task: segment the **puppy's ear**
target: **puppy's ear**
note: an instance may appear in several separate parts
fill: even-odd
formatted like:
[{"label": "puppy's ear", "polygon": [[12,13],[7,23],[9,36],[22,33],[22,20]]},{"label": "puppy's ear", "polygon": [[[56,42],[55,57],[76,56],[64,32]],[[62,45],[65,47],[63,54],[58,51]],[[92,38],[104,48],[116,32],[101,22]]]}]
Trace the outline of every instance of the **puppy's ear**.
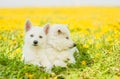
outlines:
[{"label": "puppy's ear", "polygon": [[68,24],[66,24],[65,25],[68,29]]},{"label": "puppy's ear", "polygon": [[62,32],[59,28],[57,31],[58,34],[62,34]]},{"label": "puppy's ear", "polygon": [[50,24],[46,24],[44,27],[44,31],[46,35],[48,34],[50,26]]},{"label": "puppy's ear", "polygon": [[31,29],[32,25],[32,24],[28,19],[25,24],[25,32],[29,31]]},{"label": "puppy's ear", "polygon": [[69,24],[65,24],[65,28],[66,26],[69,30],[69,26],[68,28]]}]

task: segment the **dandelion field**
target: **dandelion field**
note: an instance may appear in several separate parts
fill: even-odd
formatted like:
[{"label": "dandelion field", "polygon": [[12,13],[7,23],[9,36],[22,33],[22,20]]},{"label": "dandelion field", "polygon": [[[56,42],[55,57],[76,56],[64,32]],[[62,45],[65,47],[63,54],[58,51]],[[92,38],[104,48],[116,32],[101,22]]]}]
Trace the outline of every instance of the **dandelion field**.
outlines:
[{"label": "dandelion field", "polygon": [[[61,7],[63,8],[1,8],[0,11],[0,79],[120,79],[120,7],[78,7],[70,8],[65,8]],[[77,45],[78,50],[79,48],[79,53],[75,53],[74,55],[76,59],[76,64],[69,64],[68,67],[64,68],[58,67],[53,68],[53,72],[52,74],[46,73],[42,70],[44,69],[36,66],[30,65],[25,65],[21,59],[22,54],[22,50],[24,35],[24,24],[26,20],[26,19],[30,19],[34,26],[35,25],[43,26],[47,23],[50,23],[51,25],[56,23],[61,24],[68,24],[71,32],[71,37],[75,42]]]}]

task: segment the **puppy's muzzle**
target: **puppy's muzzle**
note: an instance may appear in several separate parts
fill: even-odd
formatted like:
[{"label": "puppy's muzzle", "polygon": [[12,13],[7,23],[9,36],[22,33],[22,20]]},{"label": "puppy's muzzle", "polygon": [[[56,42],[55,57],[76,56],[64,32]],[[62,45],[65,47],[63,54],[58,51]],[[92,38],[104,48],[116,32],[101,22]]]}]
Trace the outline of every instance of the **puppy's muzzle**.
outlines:
[{"label": "puppy's muzzle", "polygon": [[73,44],[70,48],[69,46],[70,49],[77,46],[76,45],[74,42]]}]

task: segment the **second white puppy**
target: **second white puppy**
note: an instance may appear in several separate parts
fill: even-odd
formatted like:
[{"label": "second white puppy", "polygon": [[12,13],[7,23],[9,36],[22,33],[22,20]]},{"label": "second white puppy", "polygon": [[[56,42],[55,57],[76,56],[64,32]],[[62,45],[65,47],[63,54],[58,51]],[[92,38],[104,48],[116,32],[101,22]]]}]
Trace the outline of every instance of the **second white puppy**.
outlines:
[{"label": "second white puppy", "polygon": [[24,41],[25,43],[23,47],[23,61],[24,59],[25,63],[30,64],[41,66],[43,66],[47,68],[47,69],[51,69],[52,67],[52,66],[47,57],[45,53],[46,51],[45,47],[46,49],[47,34],[46,36],[48,28],[47,24],[44,28],[42,27],[33,27],[30,21],[27,21],[25,24],[25,39]]},{"label": "second white puppy", "polygon": [[46,47],[47,52],[46,52],[50,61],[52,64],[52,65],[64,67],[68,64],[64,61],[68,61],[70,63],[75,63],[75,59],[73,55],[74,51],[71,51],[76,45],[70,38],[70,33],[67,27],[67,25],[60,24],[56,24],[51,27],[50,28],[48,33],[47,48]]}]

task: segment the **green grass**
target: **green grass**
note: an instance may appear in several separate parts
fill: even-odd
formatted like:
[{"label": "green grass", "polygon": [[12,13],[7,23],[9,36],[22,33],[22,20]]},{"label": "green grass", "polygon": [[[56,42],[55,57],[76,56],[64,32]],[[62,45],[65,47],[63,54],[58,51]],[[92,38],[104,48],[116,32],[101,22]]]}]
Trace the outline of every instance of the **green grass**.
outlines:
[{"label": "green grass", "polygon": [[[9,32],[1,31],[0,33],[3,37],[0,41],[0,79],[40,79],[50,79],[48,78],[55,79],[118,79],[116,78],[120,79],[120,43],[119,41],[115,41],[115,40],[113,37],[110,41],[106,41],[107,37],[111,35],[111,32],[109,32],[105,34],[99,39],[95,39],[94,42],[95,43],[89,44],[86,42],[90,40],[90,39],[94,39],[92,38],[92,34],[86,35],[83,38],[76,34],[77,35],[72,36],[73,39],[76,43],[79,50],[79,53],[75,53],[74,55],[76,60],[76,63],[74,64],[67,64],[69,65],[65,68],[58,67],[54,67],[52,70],[53,73],[51,74],[44,72],[43,68],[40,68],[36,66],[31,65],[27,65],[22,62],[24,61],[21,61],[22,52],[20,51],[16,51],[16,49],[20,49],[22,50],[23,41],[23,37],[22,37],[18,35],[22,32],[17,31],[13,31]],[[84,46],[86,43],[87,47]],[[96,45],[100,45],[99,44],[101,45],[97,47]],[[18,53],[16,54],[14,56],[14,53]],[[81,63],[84,61],[86,63]]]}]

